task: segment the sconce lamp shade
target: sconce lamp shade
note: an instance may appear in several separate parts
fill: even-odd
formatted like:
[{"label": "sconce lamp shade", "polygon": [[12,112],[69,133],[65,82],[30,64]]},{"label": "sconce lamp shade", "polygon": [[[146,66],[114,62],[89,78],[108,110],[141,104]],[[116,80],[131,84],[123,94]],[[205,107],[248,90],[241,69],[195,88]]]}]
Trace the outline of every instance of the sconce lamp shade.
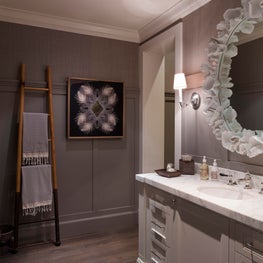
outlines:
[{"label": "sconce lamp shade", "polygon": [[187,88],[186,80],[185,78],[185,74],[183,73],[176,73],[174,76],[174,83],[173,88],[176,90],[184,89]]}]

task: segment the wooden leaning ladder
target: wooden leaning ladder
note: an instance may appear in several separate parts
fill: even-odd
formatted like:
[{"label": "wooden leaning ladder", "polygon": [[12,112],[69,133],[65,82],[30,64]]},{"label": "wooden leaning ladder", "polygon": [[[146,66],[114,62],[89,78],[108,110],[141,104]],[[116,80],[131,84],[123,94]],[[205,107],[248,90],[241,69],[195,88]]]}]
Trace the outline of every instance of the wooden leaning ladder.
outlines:
[{"label": "wooden leaning ladder", "polygon": [[46,219],[38,221],[30,222],[31,223],[38,223],[46,221],[55,221],[55,245],[58,246],[61,244],[60,239],[59,225],[58,204],[57,182],[56,169],[55,149],[54,132],[53,108],[52,93],[51,70],[50,66],[47,66],[46,71],[47,84],[47,88],[40,88],[30,87],[25,85],[25,64],[21,64],[21,69],[20,97],[19,125],[18,128],[18,139],[17,160],[16,183],[15,207],[14,222],[14,234],[13,247],[14,251],[17,251],[18,245],[18,239],[19,225],[24,224],[19,222],[20,217],[21,201],[21,179],[22,157],[22,145],[23,123],[23,116],[24,108],[25,92],[36,91],[40,91],[47,92],[48,112],[49,139],[50,157],[52,177],[53,194],[54,210],[54,218]]}]

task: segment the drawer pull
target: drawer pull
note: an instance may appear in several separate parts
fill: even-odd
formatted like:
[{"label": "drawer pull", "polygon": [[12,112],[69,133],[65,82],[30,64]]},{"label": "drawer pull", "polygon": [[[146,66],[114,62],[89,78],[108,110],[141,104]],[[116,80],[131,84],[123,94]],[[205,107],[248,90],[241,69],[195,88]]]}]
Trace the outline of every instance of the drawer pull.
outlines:
[{"label": "drawer pull", "polygon": [[151,227],[151,231],[155,233],[161,237],[166,240],[166,237],[158,231],[156,229],[152,228]]},{"label": "drawer pull", "polygon": [[263,255],[263,251],[255,247],[254,246],[253,242],[249,242],[251,243],[246,243],[245,247],[246,247],[252,251],[258,253],[258,254]]}]

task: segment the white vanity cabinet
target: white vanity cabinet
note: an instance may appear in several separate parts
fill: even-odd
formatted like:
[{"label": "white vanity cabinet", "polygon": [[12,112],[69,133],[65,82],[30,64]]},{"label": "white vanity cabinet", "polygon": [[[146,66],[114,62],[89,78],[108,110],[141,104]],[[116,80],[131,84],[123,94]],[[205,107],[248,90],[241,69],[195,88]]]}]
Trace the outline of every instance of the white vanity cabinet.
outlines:
[{"label": "white vanity cabinet", "polygon": [[232,254],[231,255],[232,259],[231,261],[235,263],[263,263],[263,233],[242,224],[236,222],[232,222],[231,229],[232,234],[233,238],[231,242],[231,245],[233,249],[231,250]]},{"label": "white vanity cabinet", "polygon": [[176,223],[178,231],[177,240],[178,240],[176,249],[177,259],[176,263],[206,263],[228,263],[229,241],[228,233],[229,227],[229,220],[225,217],[204,208],[179,198],[178,203],[178,213],[179,217]]},{"label": "white vanity cabinet", "polygon": [[[136,263],[263,263],[263,196],[259,195],[257,191],[246,190],[244,199],[232,199],[226,196],[217,197],[213,195],[203,194],[199,189],[225,189],[225,182],[202,181],[199,176],[185,175],[175,178],[165,178],[152,173],[135,175],[138,182],[139,196],[139,255]],[[229,185],[226,189],[229,191]]]},{"label": "white vanity cabinet", "polygon": [[177,197],[173,195],[150,186],[144,184],[144,190],[139,192],[145,196],[139,196],[139,213],[144,214],[145,218],[139,217],[139,257],[137,261],[139,263],[193,263],[191,262],[200,263],[208,262],[219,263],[228,263],[228,219],[213,212]]}]

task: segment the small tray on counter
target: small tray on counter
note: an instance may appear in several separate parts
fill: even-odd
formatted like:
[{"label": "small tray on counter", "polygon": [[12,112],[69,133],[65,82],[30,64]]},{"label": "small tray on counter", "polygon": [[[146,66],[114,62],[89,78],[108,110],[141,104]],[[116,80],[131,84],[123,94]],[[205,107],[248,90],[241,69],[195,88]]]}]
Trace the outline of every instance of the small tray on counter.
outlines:
[{"label": "small tray on counter", "polygon": [[167,169],[159,169],[154,171],[156,172],[156,173],[161,176],[170,178],[175,177],[177,177],[181,175],[181,172],[178,170],[173,172],[169,172],[165,170]]}]

